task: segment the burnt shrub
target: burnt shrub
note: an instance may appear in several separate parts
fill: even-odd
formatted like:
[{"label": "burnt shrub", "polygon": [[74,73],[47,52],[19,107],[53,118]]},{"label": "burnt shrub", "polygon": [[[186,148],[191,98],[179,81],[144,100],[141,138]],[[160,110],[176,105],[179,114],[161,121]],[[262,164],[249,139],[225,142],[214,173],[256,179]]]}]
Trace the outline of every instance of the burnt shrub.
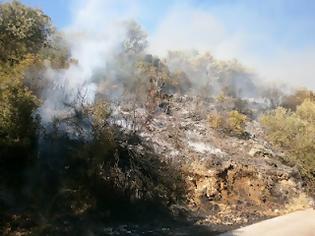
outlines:
[{"label": "burnt shrub", "polygon": [[297,89],[294,93],[286,96],[284,96],[281,106],[287,109],[294,111],[296,110],[298,106],[302,104],[304,100],[309,99],[307,100],[315,101],[315,94],[313,91],[305,89]]},{"label": "burnt shrub", "polygon": [[[140,137],[134,132],[121,131],[118,127],[107,122],[110,112],[106,104],[98,104],[82,112],[80,119],[74,116],[63,120],[59,120],[53,131],[48,134],[45,142],[40,170],[42,174],[41,193],[48,193],[48,196],[43,196],[41,201],[49,205],[44,213],[49,218],[61,217],[65,215],[84,216],[92,214],[106,220],[136,218],[138,217],[144,219],[157,214],[169,214],[168,206],[184,201],[186,196],[184,179],[179,169],[167,161],[163,161],[160,156],[156,155],[150,146],[143,143]],[[68,124],[67,129],[70,133],[57,129]],[[83,126],[82,120],[86,120],[90,123]],[[74,133],[80,135],[74,137]]]}]

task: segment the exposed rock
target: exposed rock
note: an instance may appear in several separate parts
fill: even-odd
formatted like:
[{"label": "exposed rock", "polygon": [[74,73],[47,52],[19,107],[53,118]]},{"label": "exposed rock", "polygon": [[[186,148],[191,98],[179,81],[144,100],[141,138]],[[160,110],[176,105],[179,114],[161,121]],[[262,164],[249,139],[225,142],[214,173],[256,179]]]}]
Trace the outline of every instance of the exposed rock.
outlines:
[{"label": "exposed rock", "polygon": [[188,210],[198,217],[200,224],[236,225],[245,224],[264,218],[280,215],[298,209],[310,207],[310,199],[304,194],[301,178],[296,168],[285,166],[278,158],[279,154],[264,140],[261,129],[258,123],[254,121],[248,123],[247,130],[250,138],[246,140],[225,135],[211,128],[206,118],[208,113],[212,111],[214,106],[210,103],[205,102],[197,109],[198,98],[185,96],[185,97],[174,96],[160,106],[166,110],[161,109],[155,113],[152,121],[143,126],[137,131],[147,144],[153,146],[155,151],[164,159],[171,160],[184,172],[189,189],[187,206],[177,206],[172,208],[175,215],[182,214],[187,214]]}]

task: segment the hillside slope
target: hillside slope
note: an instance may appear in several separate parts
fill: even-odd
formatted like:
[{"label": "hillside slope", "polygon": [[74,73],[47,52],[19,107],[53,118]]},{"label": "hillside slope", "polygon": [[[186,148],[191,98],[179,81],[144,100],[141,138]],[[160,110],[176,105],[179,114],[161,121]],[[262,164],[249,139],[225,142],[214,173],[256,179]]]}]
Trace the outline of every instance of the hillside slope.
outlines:
[{"label": "hillside slope", "polygon": [[[207,116],[214,108],[214,102],[203,102],[198,97],[176,96],[170,98],[160,106],[160,110],[155,113],[150,120],[143,120],[146,111],[138,108],[132,119],[127,107],[122,106],[117,109],[115,119],[117,124],[126,132],[131,132],[132,128],[136,129],[143,142],[153,147],[156,153],[163,159],[172,162],[182,170],[186,178],[186,182],[189,187],[188,196],[188,206],[172,206],[174,213],[178,214],[191,212],[194,217],[198,218],[198,223],[203,224],[234,225],[232,226],[247,224],[261,219],[280,215],[300,209],[308,208],[313,201],[305,194],[299,171],[295,168],[282,164],[281,159],[285,158],[284,154],[272,149],[271,145],[264,140],[260,126],[256,121],[249,121],[246,128],[247,136],[243,138],[227,135],[210,127]],[[142,148],[140,143],[133,148]]]}]

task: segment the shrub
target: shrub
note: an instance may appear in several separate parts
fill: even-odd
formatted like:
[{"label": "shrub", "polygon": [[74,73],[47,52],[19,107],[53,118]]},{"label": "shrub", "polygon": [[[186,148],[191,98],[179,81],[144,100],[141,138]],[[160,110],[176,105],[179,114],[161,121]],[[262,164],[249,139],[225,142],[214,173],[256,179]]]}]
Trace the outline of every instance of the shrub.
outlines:
[{"label": "shrub", "polygon": [[315,101],[311,101],[310,99],[306,99],[301,105],[297,107],[297,109],[296,113],[301,119],[306,121],[314,125],[315,119]]},{"label": "shrub", "polygon": [[248,101],[240,98],[234,98],[229,96],[225,96],[222,92],[220,95],[216,97],[216,110],[220,112],[224,112],[223,111],[227,112],[235,110],[242,114],[246,115],[248,117],[253,117],[253,112]]},{"label": "shrub", "polygon": [[[168,206],[185,199],[185,182],[178,167],[167,161],[162,161],[158,155],[149,146],[142,144],[143,148],[139,149],[137,145],[141,143],[141,137],[133,132],[122,131],[110,122],[110,107],[107,102],[99,101],[97,103],[85,108],[79,115],[73,114],[64,119],[57,120],[56,128],[62,128],[53,133],[48,133],[45,142],[45,148],[50,156],[46,159],[49,164],[53,159],[61,160],[68,169],[62,170],[54,163],[50,175],[63,181],[55,185],[55,191],[52,195],[58,196],[58,201],[53,198],[44,201],[59,204],[59,198],[69,196],[62,193],[60,196],[60,190],[66,189],[71,191],[72,198],[60,203],[64,205],[62,209],[66,209],[74,203],[72,199],[76,202],[84,202],[80,205],[89,206],[87,210],[110,211],[113,217],[127,217],[132,213],[140,211],[143,207],[157,207],[157,210],[164,210]],[[72,133],[76,134],[88,129],[92,134],[87,140],[85,135],[78,136],[73,140]],[[66,124],[71,133],[67,133],[63,128]],[[50,183],[49,190],[54,189]],[[45,170],[46,176],[49,170]],[[87,126],[85,121],[90,122]],[[70,212],[74,211],[71,207]]]},{"label": "shrub", "polygon": [[29,147],[35,139],[37,122],[34,118],[33,114],[39,104],[39,100],[33,95],[31,91],[26,88],[19,79],[15,78],[6,78],[0,75],[0,145],[3,147],[12,147],[16,146],[21,147]]},{"label": "shrub", "polygon": [[241,135],[245,133],[245,128],[247,117],[239,112],[234,110],[235,111],[230,111],[228,114],[227,122],[227,126],[230,132],[237,135]]},{"label": "shrub", "polygon": [[268,114],[261,117],[261,122],[266,131],[267,137],[271,142],[279,146],[289,148],[293,139],[298,136],[305,127],[304,122],[300,119],[293,113],[282,107],[278,107],[278,108],[272,111]]},{"label": "shrub", "polygon": [[227,134],[238,136],[242,136],[246,133],[245,130],[246,123],[247,119],[247,116],[235,110],[233,110],[229,112],[213,113],[212,113],[208,116],[208,120],[211,127],[217,130],[223,131]]},{"label": "shrub", "polygon": [[289,160],[286,160],[298,166],[303,176],[315,184],[315,118],[315,102],[308,99],[306,99],[301,105],[297,106],[296,112],[293,112],[284,108],[278,108],[265,115],[261,119],[261,123],[265,129],[267,140],[289,152]]},{"label": "shrub", "polygon": [[224,94],[225,93],[221,93],[217,96],[216,100],[220,103],[224,103],[225,102],[227,98]]},{"label": "shrub", "polygon": [[216,113],[213,113],[208,116],[208,120],[211,128],[217,129],[221,129],[219,128],[223,127],[223,118],[220,114]]}]

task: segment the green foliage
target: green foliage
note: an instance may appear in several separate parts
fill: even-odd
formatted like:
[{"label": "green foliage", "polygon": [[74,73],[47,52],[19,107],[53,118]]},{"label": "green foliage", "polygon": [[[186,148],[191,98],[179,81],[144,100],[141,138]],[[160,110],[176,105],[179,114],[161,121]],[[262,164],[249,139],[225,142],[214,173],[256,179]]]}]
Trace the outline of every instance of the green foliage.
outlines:
[{"label": "green foliage", "polygon": [[2,147],[15,146],[22,146],[28,149],[35,139],[38,122],[35,118],[35,111],[39,105],[39,101],[35,94],[39,94],[44,80],[40,79],[44,70],[43,62],[46,58],[53,63],[59,59],[66,57],[58,55],[64,50],[58,43],[57,37],[53,36],[54,30],[49,17],[44,14],[41,10],[31,8],[24,5],[17,1],[13,1],[0,4],[0,106],[0,142]]},{"label": "green foliage", "polygon": [[30,8],[25,6],[18,1],[15,1],[7,3],[0,3],[0,62],[5,63],[14,64],[20,61],[27,53],[36,53],[49,44],[49,37],[54,30],[51,24],[50,18],[44,14],[41,10]]},{"label": "green foliage", "polygon": [[32,115],[38,105],[38,100],[33,96],[31,92],[27,89],[18,81],[11,81],[11,83],[6,86],[1,88],[0,95],[0,145],[18,145],[27,146],[31,144],[31,139],[34,138],[35,131],[36,126]]},{"label": "green foliage", "polygon": [[311,125],[315,125],[315,100],[312,100],[306,99],[302,104],[298,106],[296,112],[297,116],[301,118],[301,119],[306,121]]},{"label": "green foliage", "polygon": [[261,118],[261,122],[266,132],[267,137],[272,143],[281,147],[288,151],[290,153],[291,157],[290,161],[299,166],[303,175],[315,182],[315,116],[315,102],[307,99],[301,105],[297,106],[296,112],[291,111],[281,107],[265,115]]},{"label": "green foliage", "polygon": [[208,116],[208,120],[211,127],[215,129],[220,130],[226,133],[227,134],[240,137],[245,135],[245,125],[246,127],[247,116],[235,110],[231,110],[233,111],[217,113],[212,113]]},{"label": "green foliage", "polygon": [[227,126],[231,133],[238,135],[241,135],[245,133],[245,127],[247,119],[247,117],[239,112],[237,111],[230,111],[228,114],[227,122]]},{"label": "green foliage", "polygon": [[23,83],[23,72],[34,60],[28,58],[15,67],[8,67],[4,66],[0,67],[0,142],[1,146],[21,146],[26,147],[30,145],[34,139],[36,131],[36,121],[33,116],[34,112],[39,105],[39,101]]},{"label": "green foliage", "polygon": [[303,121],[300,119],[293,113],[279,106],[278,108],[271,112],[267,115],[265,115],[261,118],[261,122],[265,128],[268,135],[268,139],[275,144],[287,148],[292,147],[291,143],[294,138],[298,136],[304,127]]},{"label": "green foliage", "polygon": [[242,137],[246,135],[245,126],[246,128],[246,122],[248,121],[248,117],[252,115],[252,111],[248,107],[248,103],[244,100],[237,98],[226,96],[222,91],[216,99],[216,112],[210,114],[208,120],[212,128],[223,131],[228,134],[236,136]]}]

